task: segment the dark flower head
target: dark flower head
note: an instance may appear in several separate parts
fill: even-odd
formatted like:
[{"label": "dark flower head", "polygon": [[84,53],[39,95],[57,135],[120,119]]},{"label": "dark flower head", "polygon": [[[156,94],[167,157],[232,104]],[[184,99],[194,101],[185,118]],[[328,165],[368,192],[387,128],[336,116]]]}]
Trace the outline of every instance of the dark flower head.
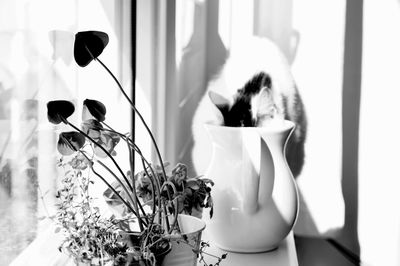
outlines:
[{"label": "dark flower head", "polygon": [[82,120],[84,121],[90,119],[95,119],[99,121],[99,122],[103,122],[105,119],[106,109],[105,105],[101,102],[96,100],[86,99],[83,103]]},{"label": "dark flower head", "polygon": [[82,32],[78,32],[75,36],[74,51],[74,57],[76,62],[79,66],[84,67],[88,65],[91,61],[99,56],[107,45],[109,41],[109,37],[106,33],[98,31],[86,31]]},{"label": "dark flower head", "polygon": [[83,134],[82,134],[78,132],[73,131],[69,132],[64,132],[59,135],[59,138],[57,148],[61,155],[71,155],[77,151],[81,148],[82,148],[85,142],[85,138]]},{"label": "dark flower head", "polygon": [[54,100],[56,101],[51,101],[47,103],[48,115],[48,121],[54,124],[59,124],[65,120],[70,116],[72,115],[75,110],[75,108],[73,104],[69,101],[63,100]]}]

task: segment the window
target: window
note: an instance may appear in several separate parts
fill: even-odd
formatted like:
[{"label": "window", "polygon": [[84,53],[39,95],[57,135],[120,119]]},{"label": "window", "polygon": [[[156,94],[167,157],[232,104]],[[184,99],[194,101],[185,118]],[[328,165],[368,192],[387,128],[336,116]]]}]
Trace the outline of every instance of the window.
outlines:
[{"label": "window", "polygon": [[[49,100],[64,99],[73,101],[78,109],[72,118],[79,126],[82,101],[86,98],[101,100],[108,108],[107,119],[113,122],[114,126],[122,131],[130,131],[130,121],[131,109],[125,103],[112,80],[100,67],[94,64],[82,69],[77,66],[73,58],[73,47],[74,33],[78,31],[97,30],[108,32],[110,39],[109,45],[102,55],[102,59],[118,78],[129,95],[132,87],[130,28],[130,1],[108,1],[90,0],[86,1],[18,0],[8,0],[0,2],[0,265],[7,265],[31,243],[46,227],[45,221],[40,219],[53,209],[55,191],[57,184],[57,175],[55,167],[57,156],[55,145],[58,137],[54,130],[64,130],[62,126],[55,127],[47,121],[46,104]],[[126,115],[129,121],[119,119],[121,113]]]},{"label": "window", "polygon": [[[137,2],[136,105],[152,128],[165,161],[186,163],[191,170],[191,152],[193,144],[191,123],[197,104],[205,92],[207,83],[222,64],[227,55],[244,36],[259,35],[271,38],[279,45],[288,58],[305,103],[309,122],[305,168],[297,181],[308,207],[302,214],[312,214],[301,221],[303,233],[332,235],[345,227],[349,230],[341,232],[344,245],[360,254],[363,261],[372,264],[398,265],[398,256],[400,221],[397,203],[399,199],[395,151],[400,150],[399,141],[391,135],[399,131],[397,120],[398,108],[398,65],[400,61],[398,28],[400,15],[399,0],[377,1],[300,1],[262,0],[244,1],[222,0],[142,0],[82,1],[60,0],[2,0],[0,4],[0,265],[7,264],[23,250],[45,227],[40,219],[46,212],[41,201],[42,195],[48,208],[53,207],[56,182],[54,165],[57,157],[55,146],[57,136],[46,118],[46,104],[48,100],[61,98],[73,100],[78,108],[84,98],[95,98],[105,103],[109,111],[107,118],[122,131],[129,131],[131,126],[119,118],[121,114],[131,115],[131,111],[111,80],[96,63],[82,70],[73,63],[71,32],[94,29],[108,32],[111,42],[101,57],[117,76],[127,91],[132,89],[130,53],[130,2]],[[138,120],[135,131],[146,157],[154,151],[144,129]],[[79,124],[80,118],[77,114],[74,119]]]}]

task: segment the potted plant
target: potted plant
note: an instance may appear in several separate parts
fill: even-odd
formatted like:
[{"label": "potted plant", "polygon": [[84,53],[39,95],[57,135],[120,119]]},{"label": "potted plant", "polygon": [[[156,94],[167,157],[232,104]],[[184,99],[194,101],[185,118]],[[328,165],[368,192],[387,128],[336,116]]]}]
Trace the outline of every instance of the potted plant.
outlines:
[{"label": "potted plant", "polygon": [[[72,131],[60,133],[57,148],[59,153],[70,160],[60,160],[59,165],[65,170],[61,188],[56,195],[59,199],[59,210],[54,218],[58,225],[58,231],[62,231],[66,236],[60,249],[72,255],[76,262],[103,265],[110,263],[116,265],[161,265],[163,258],[172,248],[171,241],[179,241],[188,245],[195,256],[203,259],[205,244],[201,244],[200,237],[205,224],[199,220],[204,225],[194,232],[199,237],[197,242],[189,242],[187,236],[193,232],[186,232],[182,223],[186,220],[182,213],[193,214],[193,210],[200,211],[205,207],[209,207],[212,216],[211,180],[199,177],[191,178],[187,176],[187,167],[179,163],[168,175],[157,144],[147,124],[114,75],[98,57],[108,43],[108,34],[97,31],[86,31],[75,34],[74,53],[75,61],[79,66],[84,67],[94,60],[100,63],[111,76],[126,99],[145,127],[156,151],[159,165],[152,164],[143,155],[140,149],[132,139],[130,134],[120,133],[105,122],[106,106],[98,100],[86,99],[83,103],[81,127],[75,125],[69,121],[69,117],[75,112],[75,107],[73,103],[63,100],[55,100],[47,103],[48,120],[55,125],[63,123],[71,127]],[[88,192],[91,182],[91,174],[100,179],[108,187],[104,194],[106,201],[118,213],[104,218]],[[123,143],[128,147],[130,171],[124,172],[115,158],[115,148],[119,143]],[[142,161],[143,171],[134,175],[132,164],[135,152]],[[113,168],[103,162],[104,157],[110,160]],[[226,255],[218,257],[217,266]],[[115,182],[108,182],[111,177]]]},{"label": "potted plant", "polygon": [[[143,170],[137,173],[134,177],[136,184],[136,192],[138,196],[142,200],[145,205],[152,206],[154,198],[158,202],[157,192],[155,195],[150,181],[156,177],[159,179],[161,183],[171,184],[159,195],[162,197],[167,198],[167,192],[169,192],[176,201],[176,205],[178,213],[188,214],[202,219],[203,209],[205,208],[209,208],[209,216],[212,217],[213,211],[213,206],[211,194],[211,188],[214,184],[212,180],[200,176],[194,177],[189,177],[187,173],[187,166],[179,162],[170,172],[167,172],[166,180],[162,173],[161,167],[157,166],[153,168],[153,172],[149,169]],[[109,206],[121,215],[130,212],[119,198],[109,187],[104,193],[104,197],[105,197]],[[112,185],[117,192],[123,193],[120,183],[114,182]],[[167,162],[163,167],[167,169],[168,165]]]}]

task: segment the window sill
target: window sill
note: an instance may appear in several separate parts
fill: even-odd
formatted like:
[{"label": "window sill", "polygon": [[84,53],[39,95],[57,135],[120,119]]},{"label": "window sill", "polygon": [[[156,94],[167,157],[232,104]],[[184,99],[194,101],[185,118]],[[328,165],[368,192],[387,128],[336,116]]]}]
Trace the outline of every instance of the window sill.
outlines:
[{"label": "window sill", "polygon": [[[68,256],[63,253],[59,252],[58,247],[62,239],[61,235],[55,233],[55,226],[49,223],[46,229],[9,265],[12,266],[39,265],[50,266],[71,266],[75,265],[73,261]],[[269,252],[252,254],[229,253],[226,259],[222,263],[222,265],[236,266],[243,265],[262,266],[266,265],[283,266],[298,266],[298,262],[293,233],[290,233],[288,237],[283,241],[277,249]],[[208,253],[215,254],[222,254],[227,252],[214,247],[216,245],[212,245],[207,250]],[[203,237],[203,238],[207,239],[207,229]]]},{"label": "window sill", "polygon": [[56,266],[67,265],[74,265],[73,261],[70,260],[68,256],[58,251],[58,247],[62,240],[62,236],[55,233],[55,226],[49,222],[48,222],[47,226],[27,248],[9,265],[12,266],[35,265],[52,265]]}]

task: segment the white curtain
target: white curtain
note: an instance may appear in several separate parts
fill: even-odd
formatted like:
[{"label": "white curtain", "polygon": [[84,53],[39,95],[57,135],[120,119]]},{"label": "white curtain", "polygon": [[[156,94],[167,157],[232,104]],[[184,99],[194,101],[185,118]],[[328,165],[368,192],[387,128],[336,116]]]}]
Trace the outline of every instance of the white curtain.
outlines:
[{"label": "white curtain", "polygon": [[400,175],[398,170],[400,145],[399,135],[400,129],[399,117],[400,111],[399,99],[400,95],[400,82],[398,76],[400,65],[400,2],[396,0],[378,1],[364,0],[364,23],[362,69],[361,111],[360,116],[359,205],[359,236],[362,258],[371,265],[400,265],[400,210],[399,206],[400,200]]}]

